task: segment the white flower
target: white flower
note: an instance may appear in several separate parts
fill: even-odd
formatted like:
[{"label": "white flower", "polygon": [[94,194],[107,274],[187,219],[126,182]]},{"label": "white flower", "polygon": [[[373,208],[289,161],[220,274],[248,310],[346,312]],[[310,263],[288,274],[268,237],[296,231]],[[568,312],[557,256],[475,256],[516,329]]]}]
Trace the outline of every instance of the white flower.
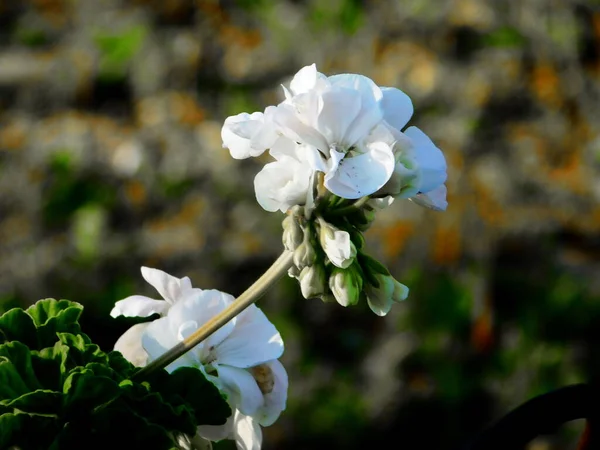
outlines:
[{"label": "white flower", "polygon": [[[190,351],[166,367],[169,372],[183,366],[197,367],[228,396],[228,400],[234,412],[226,424],[221,426],[201,426],[198,430],[200,436],[209,439],[234,438],[239,449],[260,449],[262,437],[260,427],[271,425],[286,407],[288,381],[286,371],[278,360],[284,348],[280,334],[258,307],[252,305]],[[189,335],[233,302],[234,298],[230,295],[216,290],[203,290],[192,287],[188,277],[178,279],[162,271],[143,267],[142,272],[145,279],[163,295],[164,301],[138,296],[130,297],[117,303],[111,314],[115,316],[124,311],[129,315],[149,315],[158,310],[163,317],[149,323],[135,325],[118,340],[115,349],[121,351],[128,360],[137,365],[142,366],[155,359]]]},{"label": "white flower", "polygon": [[395,164],[392,148],[387,143],[380,140],[372,132],[383,119],[385,106],[383,91],[370,79],[361,75],[345,74],[327,77],[317,72],[315,64],[300,69],[290,84],[290,91],[286,91],[286,101],[282,102],[272,114],[272,119],[278,127],[279,132],[293,141],[310,146],[320,151],[312,162],[312,168],[325,173],[324,186],[333,193],[343,198],[354,199],[371,194],[376,191],[387,182],[393,172]]},{"label": "white flower", "polygon": [[[391,132],[388,128],[401,129],[412,115],[413,107],[409,97],[397,88],[380,88],[370,79],[362,75],[344,74],[328,77],[318,72],[314,64],[302,68],[291,81],[289,90],[284,87],[285,100],[278,105],[268,107],[264,113],[241,114],[227,118],[222,130],[223,145],[238,159],[261,155],[268,148],[277,162],[268,164],[257,176],[255,182],[256,196],[262,207],[270,211],[285,210],[294,204],[302,205],[308,203],[305,196],[313,171],[324,172],[324,185],[331,192],[343,198],[356,199],[374,193],[387,183],[395,169],[394,139],[389,139]],[[277,146],[287,149],[281,154]]]}]

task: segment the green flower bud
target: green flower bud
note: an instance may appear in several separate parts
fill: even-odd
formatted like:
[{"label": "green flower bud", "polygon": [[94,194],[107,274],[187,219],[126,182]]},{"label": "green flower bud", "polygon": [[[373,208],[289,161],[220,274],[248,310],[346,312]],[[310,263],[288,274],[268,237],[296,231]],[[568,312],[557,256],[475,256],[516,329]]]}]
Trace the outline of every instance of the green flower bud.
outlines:
[{"label": "green flower bud", "polygon": [[352,264],[348,269],[334,268],[329,278],[329,287],[336,300],[340,305],[345,306],[354,305],[358,303],[362,288],[362,279]]},{"label": "green flower bud", "polygon": [[384,316],[388,313],[392,306],[396,280],[390,275],[375,274],[374,276],[377,280],[377,286],[368,283],[365,289],[367,297],[367,301],[370,308],[374,313],[380,316]]},{"label": "green flower bud", "polygon": [[304,298],[309,299],[319,297],[326,293],[327,288],[326,279],[326,275],[324,267],[320,264],[317,264],[305,267],[300,273],[299,278],[301,291]]}]

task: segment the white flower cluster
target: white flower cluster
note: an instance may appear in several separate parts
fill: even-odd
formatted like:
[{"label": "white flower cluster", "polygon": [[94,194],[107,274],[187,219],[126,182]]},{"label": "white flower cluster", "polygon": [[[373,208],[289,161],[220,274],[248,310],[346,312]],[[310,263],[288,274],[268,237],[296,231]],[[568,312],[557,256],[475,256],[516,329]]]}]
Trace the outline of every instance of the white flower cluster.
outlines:
[{"label": "white flower cluster", "polygon": [[257,156],[268,150],[275,161],[267,164],[255,177],[254,183],[257,201],[266,211],[286,211],[293,206],[311,204],[313,176],[318,172],[324,173],[324,186],[331,193],[345,199],[356,199],[366,196],[377,197],[408,198],[419,204],[438,210],[446,210],[446,161],[440,149],[417,127],[412,126],[402,131],[413,114],[413,107],[410,98],[398,88],[379,87],[370,79],[362,75],[344,74],[328,77],[318,72],[314,64],[303,68],[293,77],[289,89],[284,87],[285,100],[276,106],[268,106],[264,112],[243,113],[227,118],[222,129],[223,144],[237,160]]},{"label": "white flower cluster", "polygon": [[[199,436],[208,440],[235,439],[238,449],[249,450],[260,450],[262,441],[261,426],[272,425],[286,406],[288,382],[287,373],[278,359],[283,354],[284,346],[280,334],[259,308],[252,305],[201,343],[165,368],[170,372],[182,366],[196,367],[226,395],[234,413],[223,426],[200,426],[197,431]],[[121,352],[134,365],[143,366],[162,355],[232,303],[234,299],[231,295],[215,290],[204,290],[193,288],[189,278],[178,279],[160,270],[142,267],[142,277],[162,295],[162,301],[138,295],[131,296],[116,303],[110,316],[128,316],[147,317],[158,312],[162,316],[154,321],[133,326],[116,342],[115,349]]]}]

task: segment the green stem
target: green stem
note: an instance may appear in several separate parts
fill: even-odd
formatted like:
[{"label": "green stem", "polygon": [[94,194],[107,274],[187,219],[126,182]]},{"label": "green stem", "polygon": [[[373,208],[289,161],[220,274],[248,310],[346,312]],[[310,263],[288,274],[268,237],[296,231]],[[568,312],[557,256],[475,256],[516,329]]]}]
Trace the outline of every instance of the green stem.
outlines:
[{"label": "green stem", "polygon": [[192,334],[162,355],[148,364],[135,374],[134,378],[140,378],[156,370],[164,368],[207,338],[252,304],[256,302],[266,291],[275,282],[291,267],[293,253],[285,250],[266,272],[252,285],[244,292],[230,305],[224,310],[212,318]]},{"label": "green stem", "polygon": [[344,215],[358,210],[371,198],[368,196],[364,196],[359,199],[351,205],[337,209],[329,213],[330,216],[337,216]]}]

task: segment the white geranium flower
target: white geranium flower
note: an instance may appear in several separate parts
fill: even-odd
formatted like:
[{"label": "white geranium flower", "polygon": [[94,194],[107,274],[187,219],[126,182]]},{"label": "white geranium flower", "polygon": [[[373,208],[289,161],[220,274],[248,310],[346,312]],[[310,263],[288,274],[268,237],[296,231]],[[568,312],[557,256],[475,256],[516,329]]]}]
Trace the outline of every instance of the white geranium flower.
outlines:
[{"label": "white geranium flower", "polygon": [[273,121],[277,124],[279,132],[293,141],[308,145],[318,150],[319,158],[312,161],[312,168],[325,173],[324,186],[333,193],[343,198],[354,199],[373,193],[386,183],[393,172],[395,164],[393,152],[389,144],[378,139],[372,132],[377,125],[381,123],[384,115],[384,93],[372,80],[361,75],[345,74],[327,77],[317,72],[315,64],[299,70],[290,85],[290,91],[286,91],[286,100],[277,106],[277,110],[273,112]]},{"label": "white geranium flower", "polygon": [[[271,425],[286,407],[288,381],[286,371],[277,359],[283,352],[283,342],[279,333],[274,326],[254,304],[190,351],[169,365],[166,370],[171,371],[183,366],[197,367],[226,394],[234,413],[224,426],[202,426],[198,428],[199,435],[204,438],[214,440],[229,438],[235,440],[239,449],[260,449],[262,438],[260,427]],[[157,311],[163,316],[153,322],[135,325],[118,340],[115,349],[121,351],[126,358],[136,365],[143,366],[155,359],[189,335],[233,302],[235,298],[221,291],[192,288],[189,278],[178,279],[159,270],[142,267],[142,273],[145,279],[156,288],[165,300],[155,300],[141,296],[132,296],[117,303],[110,315],[117,316],[124,312],[132,316],[150,315]]]},{"label": "white geranium flower", "polygon": [[412,102],[408,96],[396,88],[380,88],[370,79],[362,75],[344,74],[328,77],[318,72],[314,64],[302,68],[291,81],[289,90],[284,87],[285,100],[276,106],[267,107],[265,113],[241,114],[227,118],[222,130],[223,145],[229,149],[233,157],[239,159],[258,155],[279,145],[293,149],[278,157],[271,151],[277,162],[268,164],[254,181],[259,203],[268,211],[285,210],[291,203],[302,205],[306,202],[302,192],[306,186],[307,175],[319,170],[325,174],[324,185],[331,192],[346,199],[355,199],[374,193],[388,182],[396,167],[393,139],[384,138],[381,129],[387,127],[399,130],[406,124],[413,112]]}]

